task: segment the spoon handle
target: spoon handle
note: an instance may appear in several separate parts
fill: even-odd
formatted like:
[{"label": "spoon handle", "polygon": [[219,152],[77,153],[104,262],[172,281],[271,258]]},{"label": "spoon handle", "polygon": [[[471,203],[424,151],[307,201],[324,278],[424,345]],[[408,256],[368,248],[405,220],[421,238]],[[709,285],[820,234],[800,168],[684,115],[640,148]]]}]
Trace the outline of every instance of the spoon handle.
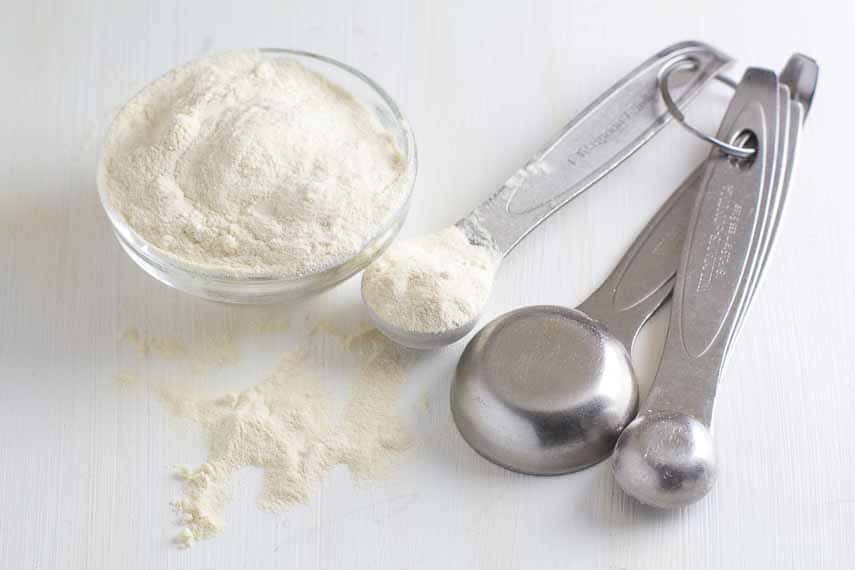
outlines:
[{"label": "spoon handle", "polygon": [[659,132],[671,118],[660,98],[657,87],[658,75],[663,68],[677,61],[689,59],[697,63],[695,68],[680,75],[672,91],[678,106],[683,109],[706,83],[732,61],[712,47],[696,42],[684,42],[665,49],[648,60],[614,85],[567,125],[553,142],[514,174],[497,192],[458,223],[472,242],[490,244],[504,257],[531,231],[552,214],[613,170]]},{"label": "spoon handle", "polygon": [[662,411],[680,412],[695,417],[709,427],[717,385],[728,347],[753,290],[765,251],[763,232],[768,231],[775,214],[773,203],[775,194],[778,145],[785,144],[780,117],[782,104],[790,105],[787,99],[781,99],[777,77],[773,71],[750,68],[746,72],[735,93],[719,131],[719,139],[733,141],[741,132],[750,131],[756,136],[756,154],[750,163],[736,162],[714,149],[707,161],[701,193],[692,215],[674,290],[674,304],[662,359],[644,408],[647,413]]},{"label": "spoon handle", "polygon": [[692,211],[698,195],[705,170],[701,164],[682,184],[661,207],[633,243],[603,284],[577,308],[598,321],[629,350],[638,332],[649,318],[671,294]]},{"label": "spoon handle", "polygon": [[[786,199],[792,176],[802,128],[811,106],[818,82],[819,66],[815,60],[803,54],[796,53],[789,59],[779,78],[781,83],[789,89],[789,96],[792,102],[782,112],[789,113],[788,122],[787,142],[779,156],[784,165],[777,169],[781,176],[777,208],[766,237],[767,242],[757,275],[752,284],[748,299],[745,304],[746,309],[759,285],[760,277],[769,257],[771,246],[780,224],[783,211],[783,204]],[[738,329],[744,321],[745,311],[739,317]]]},{"label": "spoon handle", "polygon": [[759,240],[759,251],[756,262],[752,268],[748,280],[747,289],[736,318],[735,331],[731,334],[730,343],[724,348],[725,356],[729,353],[730,346],[740,331],[752,299],[759,286],[763,272],[771,250],[771,246],[783,211],[782,207],[787,188],[784,184],[791,171],[791,158],[794,151],[798,133],[793,131],[793,121],[798,120],[800,125],[802,114],[800,105],[790,100],[790,92],[788,86],[781,84],[779,88],[780,111],[779,118],[779,126],[781,132],[773,184],[774,189],[770,195],[769,214]]}]

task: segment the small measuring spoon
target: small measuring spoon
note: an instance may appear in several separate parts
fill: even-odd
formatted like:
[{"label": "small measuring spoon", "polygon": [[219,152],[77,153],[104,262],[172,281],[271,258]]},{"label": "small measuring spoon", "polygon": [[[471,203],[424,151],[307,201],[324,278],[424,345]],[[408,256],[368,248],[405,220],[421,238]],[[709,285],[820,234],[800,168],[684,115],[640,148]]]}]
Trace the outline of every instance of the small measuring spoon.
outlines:
[{"label": "small measuring spoon", "polygon": [[[722,130],[734,134],[747,127],[757,135],[760,157],[747,168],[732,164],[727,158],[718,158],[711,168],[708,190],[693,217],[689,243],[684,250],[664,353],[642,414],[629,425],[619,439],[614,452],[613,472],[619,485],[629,494],[642,502],[665,509],[688,505],[705,496],[715,482],[716,460],[709,429],[717,385],[728,353],[758,285],[780,221],[781,208],[791,175],[801,122],[813,97],[818,69],[812,59],[796,55],[806,67],[800,78],[784,73],[781,78],[789,84],[778,89],[774,73],[749,70],[742,82],[753,86],[752,103],[741,108],[730,105],[736,112],[730,124],[725,120]],[[779,112],[779,121],[769,121]],[[768,94],[777,90],[775,100]],[[794,102],[789,102],[790,88]]]},{"label": "small measuring spoon", "polygon": [[[635,413],[637,387],[629,358],[620,348],[630,349],[640,328],[671,292],[688,225],[705,169],[702,164],[658,211],[602,286],[575,310],[553,307],[527,307],[499,317],[476,335],[464,350],[452,388],[451,408],[459,430],[472,447],[488,459],[513,470],[540,475],[564,473],[581,469],[606,457],[624,426]],[[794,89],[793,98],[800,101],[813,89],[809,87],[802,93]]]},{"label": "small measuring spoon", "polygon": [[[665,49],[634,70],[600,97],[564,128],[556,140],[519,170],[491,197],[456,224],[474,248],[483,248],[496,258],[496,269],[503,258],[530,232],[551,215],[612,171],[660,131],[672,118],[660,100],[656,86],[660,71],[676,61],[690,60],[697,65],[680,75],[673,91],[677,105],[683,107],[721,70],[732,60],[711,47],[695,42],[685,42]],[[440,347],[455,342],[470,332],[475,325],[487,299],[486,293],[477,307],[455,298],[448,300],[465,308],[465,318],[447,328],[436,330],[416,330],[396,319],[401,314],[429,314],[435,307],[424,305],[410,292],[408,279],[369,267],[363,275],[362,291],[372,323],[393,340],[406,346],[423,349]],[[372,291],[383,291],[383,301],[393,296],[395,303],[381,303],[372,297]],[[466,276],[436,275],[437,280],[462,278]],[[396,243],[387,254],[395,255]],[[434,268],[423,268],[428,273]]]}]

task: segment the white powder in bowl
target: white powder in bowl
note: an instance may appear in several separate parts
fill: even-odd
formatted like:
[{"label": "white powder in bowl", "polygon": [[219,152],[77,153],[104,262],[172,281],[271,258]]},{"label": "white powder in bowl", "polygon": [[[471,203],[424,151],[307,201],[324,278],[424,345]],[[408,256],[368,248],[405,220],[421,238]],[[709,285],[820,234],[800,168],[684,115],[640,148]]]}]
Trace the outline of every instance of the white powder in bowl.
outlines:
[{"label": "white powder in bowl", "polygon": [[406,159],[375,114],[345,90],[294,60],[254,51],[240,51],[201,59],[176,68],[144,89],[119,112],[108,135],[99,169],[99,185],[109,202],[135,232],[167,257],[192,268],[237,277],[297,277],[323,270],[352,258],[387,224],[406,201],[409,188]]},{"label": "white powder in bowl", "polygon": [[376,315],[388,324],[405,331],[417,333],[440,333],[458,328],[477,318],[487,302],[500,257],[491,247],[472,244],[462,230],[455,225],[437,232],[408,241],[396,242],[380,258],[367,268],[363,276],[362,287],[363,298]]}]

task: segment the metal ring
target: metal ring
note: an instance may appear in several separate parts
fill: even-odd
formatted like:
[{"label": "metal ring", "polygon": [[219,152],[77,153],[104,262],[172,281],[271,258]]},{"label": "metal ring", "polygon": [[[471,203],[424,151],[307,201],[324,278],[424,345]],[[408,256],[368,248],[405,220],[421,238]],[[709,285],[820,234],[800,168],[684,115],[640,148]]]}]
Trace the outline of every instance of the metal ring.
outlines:
[{"label": "metal ring", "polygon": [[[671,96],[668,82],[672,73],[677,70],[686,68],[697,69],[698,63],[691,59],[680,59],[665,67],[660,71],[657,79],[660,92],[670,114],[683,126],[692,133],[715,146],[727,155],[737,158],[744,159],[752,157],[757,151],[753,148],[748,148],[726,143],[712,136],[705,134],[688,123]],[[735,89],[736,84],[732,79],[716,74],[716,79]]]}]

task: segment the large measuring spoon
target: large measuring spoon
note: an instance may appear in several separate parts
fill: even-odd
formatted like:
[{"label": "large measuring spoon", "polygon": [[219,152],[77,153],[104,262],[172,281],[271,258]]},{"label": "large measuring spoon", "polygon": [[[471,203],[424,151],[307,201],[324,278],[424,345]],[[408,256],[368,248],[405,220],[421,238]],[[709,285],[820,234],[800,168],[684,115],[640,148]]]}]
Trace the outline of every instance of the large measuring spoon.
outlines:
[{"label": "large measuring spoon", "polygon": [[[751,97],[741,106],[731,105],[732,116],[723,123],[723,134],[732,138],[748,128],[756,136],[758,157],[751,165],[735,163],[726,158],[712,157],[706,193],[694,214],[675,289],[671,320],[662,359],[643,411],[620,436],[614,452],[613,472],[618,483],[628,494],[645,503],[665,509],[688,505],[705,496],[715,482],[716,462],[710,428],[716,389],[730,348],[755,293],[779,224],[782,204],[792,172],[794,155],[802,120],[813,95],[818,69],[810,58],[803,58],[798,64],[808,65],[800,79],[784,73],[781,78],[790,84],[779,86],[773,73],[750,69],[742,81]],[[794,103],[788,102],[791,86]]]},{"label": "large measuring spoon", "polygon": [[485,326],[469,343],[461,356],[451,390],[451,407],[454,419],[465,440],[481,455],[509,469],[529,474],[550,475],[575,471],[601,461],[610,454],[620,433],[635,416],[638,403],[638,388],[629,353],[638,331],[671,293],[673,281],[703,169],[697,169],[665,203],[641,233],[604,283],[576,309],[554,306],[531,306],[506,313]]},{"label": "large measuring spoon", "polygon": [[[703,164],[689,177],[656,214],[600,288],[575,310],[558,307],[529,307],[505,314],[486,326],[471,341],[462,355],[451,393],[451,407],[457,425],[467,442],[486,458],[511,469],[532,474],[555,474],[579,470],[608,456],[618,436],[635,413],[637,398],[636,382],[628,353],[640,328],[671,292],[691,213],[699,191],[704,171]],[[810,102],[815,81],[793,91],[793,99]],[[797,63],[815,65],[808,57],[796,55],[789,62],[782,77]],[[803,74],[790,74],[794,81]]]},{"label": "large measuring spoon", "polygon": [[[456,341],[472,331],[487,299],[494,272],[501,260],[530,232],[551,215],[612,171],[660,131],[672,119],[659,97],[656,87],[660,70],[683,59],[695,64],[678,78],[674,90],[676,105],[683,107],[731,60],[711,47],[695,42],[684,42],[662,51],[634,70],[600,97],[564,128],[556,140],[519,170],[492,196],[455,225],[472,248],[448,248],[447,255],[462,257],[406,274],[400,272],[401,264],[375,263],[363,274],[362,293],[372,322],[391,339],[406,346],[423,349],[440,347]],[[476,300],[453,297],[465,281],[476,277],[483,294]],[[403,263],[410,262],[406,248],[420,245],[394,244],[385,255],[389,259],[404,257]],[[437,299],[423,294],[425,282],[445,285],[440,293],[453,298]],[[447,304],[457,311],[455,320],[430,319],[434,312]],[[467,263],[468,257],[494,259],[495,263],[485,262],[476,267]],[[448,272],[449,266],[461,268],[456,275]],[[470,275],[484,270],[484,275]]]}]

